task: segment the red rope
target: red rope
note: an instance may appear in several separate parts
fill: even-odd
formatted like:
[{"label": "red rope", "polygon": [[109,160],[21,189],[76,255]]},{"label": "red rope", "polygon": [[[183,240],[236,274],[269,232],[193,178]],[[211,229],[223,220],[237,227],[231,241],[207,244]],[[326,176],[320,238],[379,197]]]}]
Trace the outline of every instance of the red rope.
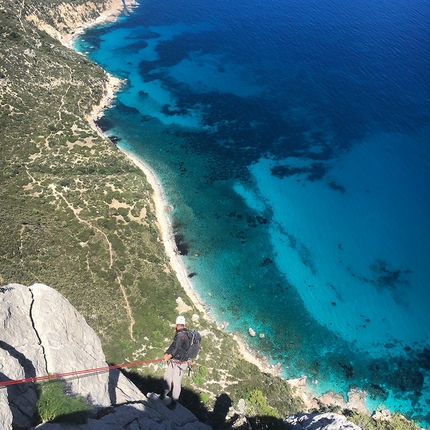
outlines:
[{"label": "red rope", "polygon": [[0,388],[6,386],[19,384],[40,381],[52,379],[56,379],[65,377],[98,372],[107,371],[107,370],[135,366],[153,363],[157,362],[161,362],[164,358],[155,359],[137,362],[127,363],[116,365],[75,371],[42,376],[35,377],[31,377],[17,380],[9,380],[4,382],[0,382]]}]

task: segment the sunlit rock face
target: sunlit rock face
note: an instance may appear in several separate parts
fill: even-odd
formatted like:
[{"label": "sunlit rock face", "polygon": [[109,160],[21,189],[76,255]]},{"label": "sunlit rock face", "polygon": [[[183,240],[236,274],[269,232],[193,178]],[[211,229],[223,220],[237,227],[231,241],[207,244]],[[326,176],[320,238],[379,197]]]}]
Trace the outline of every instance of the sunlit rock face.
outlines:
[{"label": "sunlit rock face", "polygon": [[[10,284],[0,288],[0,319],[3,329],[0,342],[0,382],[56,374],[107,367],[99,338],[82,316],[61,294],[46,285],[36,284],[30,287],[16,284]],[[191,412],[179,406],[174,415],[156,395],[152,394],[147,397],[117,369],[78,375],[65,378],[70,394],[83,396],[94,409],[94,415],[82,428],[88,429],[109,428],[121,429],[128,425],[132,418],[139,428],[153,428],[154,423],[164,423],[162,428],[169,427],[172,421],[181,426],[185,425],[189,428],[206,428]],[[15,428],[29,429],[37,423],[37,393],[35,384],[30,382],[6,386],[0,389],[0,419],[4,429]],[[56,428],[58,424],[40,424],[37,428]]]}]

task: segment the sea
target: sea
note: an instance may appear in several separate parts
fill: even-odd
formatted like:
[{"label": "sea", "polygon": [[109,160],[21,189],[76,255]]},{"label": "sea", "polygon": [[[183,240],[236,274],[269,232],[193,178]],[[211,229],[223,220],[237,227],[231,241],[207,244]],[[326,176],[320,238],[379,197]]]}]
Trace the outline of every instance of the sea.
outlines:
[{"label": "sea", "polygon": [[371,411],[384,408],[401,413],[425,426],[430,426],[430,3],[426,0],[245,0],[208,2],[203,0],[143,0],[114,23],[90,29],[75,42],[74,48],[126,83],[98,124],[113,141],[148,164],[158,177],[165,192],[176,245],[193,286],[215,320],[227,330],[239,334],[254,351],[281,365],[283,378],[307,377],[307,386],[318,395],[331,390],[346,397],[350,389],[366,391],[366,404]]}]

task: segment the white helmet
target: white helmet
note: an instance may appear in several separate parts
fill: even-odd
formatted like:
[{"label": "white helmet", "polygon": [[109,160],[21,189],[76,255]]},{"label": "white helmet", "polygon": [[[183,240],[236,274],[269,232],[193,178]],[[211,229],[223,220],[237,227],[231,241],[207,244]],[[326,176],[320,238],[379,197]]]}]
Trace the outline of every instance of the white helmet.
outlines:
[{"label": "white helmet", "polygon": [[176,325],[185,325],[185,320],[184,316],[178,316],[176,319]]}]

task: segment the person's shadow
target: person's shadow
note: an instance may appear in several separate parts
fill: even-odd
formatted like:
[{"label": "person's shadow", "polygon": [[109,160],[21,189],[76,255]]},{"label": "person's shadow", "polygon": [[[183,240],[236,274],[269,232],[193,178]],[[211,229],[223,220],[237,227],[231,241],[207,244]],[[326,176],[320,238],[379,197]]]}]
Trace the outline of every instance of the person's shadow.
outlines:
[{"label": "person's shadow", "polygon": [[218,429],[222,428],[226,426],[226,418],[230,408],[232,405],[232,401],[228,395],[222,392],[217,398],[213,410],[210,414],[209,420],[211,425],[214,429]]}]

